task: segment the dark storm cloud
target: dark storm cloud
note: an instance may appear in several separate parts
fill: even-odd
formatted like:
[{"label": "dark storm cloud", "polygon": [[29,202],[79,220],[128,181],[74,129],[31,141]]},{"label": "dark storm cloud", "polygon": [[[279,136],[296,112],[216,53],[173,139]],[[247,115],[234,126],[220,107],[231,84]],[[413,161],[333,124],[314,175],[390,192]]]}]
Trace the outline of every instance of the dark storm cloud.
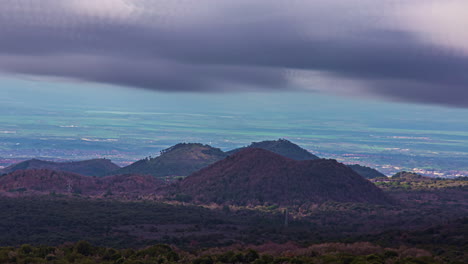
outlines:
[{"label": "dark storm cloud", "polygon": [[[306,89],[322,91],[349,90],[353,93],[374,94],[397,100],[412,101],[461,106],[468,107],[468,73],[468,57],[460,52],[454,52],[444,47],[425,42],[404,28],[385,28],[377,18],[381,15],[369,1],[358,1],[367,12],[358,16],[352,11],[345,13],[353,5],[332,1],[291,1],[293,6],[258,0],[255,5],[249,1],[233,3],[222,1],[181,2],[108,0],[100,2],[68,0],[69,2],[48,0],[37,2],[24,0],[6,1],[0,8],[0,71],[13,74],[40,75],[166,91],[192,91],[285,90]],[[299,85],[295,79],[298,75],[308,79],[308,71],[337,80],[349,80],[360,85],[359,90],[352,87],[325,87],[314,85]]]}]

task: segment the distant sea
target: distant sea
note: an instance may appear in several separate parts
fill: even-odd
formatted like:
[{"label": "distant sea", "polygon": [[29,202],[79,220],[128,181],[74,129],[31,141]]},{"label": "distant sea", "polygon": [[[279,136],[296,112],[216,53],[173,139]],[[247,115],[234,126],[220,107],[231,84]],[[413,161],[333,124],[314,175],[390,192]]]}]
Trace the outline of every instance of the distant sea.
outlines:
[{"label": "distant sea", "polygon": [[347,163],[357,163],[377,168],[388,175],[401,170],[409,170],[432,176],[450,177],[468,174],[468,110],[433,106],[380,101],[373,98],[348,98],[309,93],[251,93],[207,94],[163,93],[137,89],[101,86],[85,84],[70,84],[25,80],[1,80],[0,85],[0,167],[17,161],[34,157],[52,160],[78,160],[94,158],[108,158],[123,166],[146,156],[157,156],[160,150],[180,142],[200,142],[226,150],[247,145],[251,142],[283,138],[288,139],[321,157],[335,159]]}]

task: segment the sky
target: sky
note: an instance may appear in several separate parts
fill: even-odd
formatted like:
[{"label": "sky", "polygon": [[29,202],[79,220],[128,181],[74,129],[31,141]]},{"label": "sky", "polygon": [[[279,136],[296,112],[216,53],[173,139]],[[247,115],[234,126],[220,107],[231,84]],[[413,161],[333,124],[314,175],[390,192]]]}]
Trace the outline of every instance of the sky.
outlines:
[{"label": "sky", "polygon": [[464,0],[235,0],[2,0],[0,7],[0,154],[3,164],[32,157],[73,160],[105,157],[125,164],[180,142],[202,142],[227,150],[257,141],[287,138],[322,157],[374,166],[392,173],[397,170],[418,168],[443,170],[455,175],[468,171],[468,47],[468,2]]},{"label": "sky", "polygon": [[228,97],[233,93],[252,92],[277,93],[309,92],[310,96],[319,93],[382,101],[394,101],[468,108],[468,30],[468,2],[464,0],[384,0],[380,1],[366,0],[343,1],[339,0],[235,0],[177,0],[99,0],[3,0],[0,9],[0,87],[5,87],[10,79],[81,84],[72,87],[101,87],[116,86],[128,89],[142,89],[168,93],[223,94]]}]

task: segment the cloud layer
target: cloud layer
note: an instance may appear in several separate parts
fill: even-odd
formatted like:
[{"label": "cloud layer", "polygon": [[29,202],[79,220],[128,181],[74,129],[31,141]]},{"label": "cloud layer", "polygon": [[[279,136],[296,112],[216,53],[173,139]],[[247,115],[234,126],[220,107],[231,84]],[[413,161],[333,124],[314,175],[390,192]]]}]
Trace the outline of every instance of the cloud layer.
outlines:
[{"label": "cloud layer", "polygon": [[0,9],[0,71],[6,74],[36,75],[173,92],[184,91],[216,92],[252,90],[310,90],[357,96],[375,96],[396,100],[468,107],[468,38],[462,26],[468,24],[468,20],[460,10],[467,10],[468,6],[464,0],[431,1],[361,0],[352,1],[330,0],[238,0],[234,1],[222,0],[157,0],[66,0],[3,0]]}]

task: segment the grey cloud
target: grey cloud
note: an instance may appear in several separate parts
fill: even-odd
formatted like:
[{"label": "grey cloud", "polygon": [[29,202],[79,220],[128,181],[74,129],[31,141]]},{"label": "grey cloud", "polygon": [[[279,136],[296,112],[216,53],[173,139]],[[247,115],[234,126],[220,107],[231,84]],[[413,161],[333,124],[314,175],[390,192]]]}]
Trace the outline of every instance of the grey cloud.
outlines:
[{"label": "grey cloud", "polygon": [[[168,1],[163,11],[157,9],[164,1],[142,1],[130,15],[120,16],[87,15],[76,11],[60,1],[46,0],[40,5],[21,5],[13,7],[7,4],[0,7],[0,70],[4,72],[69,78],[79,80],[166,91],[197,91],[208,92],[248,90],[284,90],[307,89],[325,91],[334,87],[297,87],[288,73],[295,70],[321,72],[338,79],[358,80],[365,88],[365,92],[398,100],[441,104],[468,107],[468,100],[462,99],[468,96],[468,57],[431,44],[422,42],[410,33],[403,30],[388,30],[373,19],[380,13],[369,1],[359,1],[368,12],[356,17],[354,12],[344,13],[351,5],[345,5],[338,1],[292,1],[293,7],[282,4],[276,5],[260,0],[254,6],[240,0],[238,5],[228,1],[200,1],[197,6],[192,4],[198,11],[191,11],[189,1],[178,5]],[[17,0],[15,5],[32,1]],[[192,15],[197,12],[204,15]]]}]

